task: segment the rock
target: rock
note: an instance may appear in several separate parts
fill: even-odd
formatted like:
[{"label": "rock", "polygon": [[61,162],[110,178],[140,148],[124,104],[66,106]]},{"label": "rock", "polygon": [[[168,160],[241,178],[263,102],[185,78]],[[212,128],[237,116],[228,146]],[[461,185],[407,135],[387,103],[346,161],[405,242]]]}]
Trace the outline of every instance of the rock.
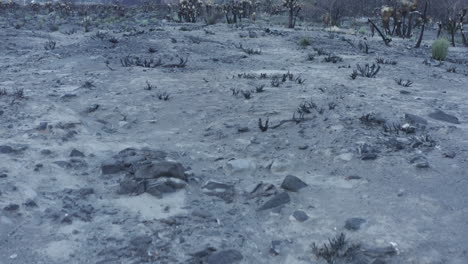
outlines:
[{"label": "rock", "polygon": [[232,160],[227,163],[227,169],[234,173],[240,172],[244,172],[246,171],[255,170],[256,169],[256,165],[252,160],[246,159],[235,159],[237,160]]},{"label": "rock", "polygon": [[108,160],[103,162],[101,166],[102,175],[103,174],[105,175],[110,174],[115,174],[126,170],[126,167],[122,162],[115,159],[110,159]]},{"label": "rock", "polygon": [[185,174],[185,170],[183,166],[179,162],[163,161],[155,162],[141,166],[135,173],[135,178],[140,179],[154,179],[162,177],[175,178],[187,181],[187,178]]},{"label": "rock", "polygon": [[249,198],[264,197],[272,196],[273,195],[277,193],[277,189],[274,184],[270,184],[262,183],[262,182],[258,184],[252,189],[247,191],[248,193]]},{"label": "rock", "polygon": [[346,220],[344,228],[351,231],[356,231],[360,229],[363,224],[366,223],[366,220],[362,218],[350,218]]},{"label": "rock", "polygon": [[206,260],[207,264],[232,264],[240,262],[243,258],[242,254],[239,251],[231,249],[229,250],[225,250],[214,253],[207,258]]},{"label": "rock", "polygon": [[46,122],[40,122],[40,123],[36,129],[39,130],[41,130],[42,131],[47,129],[48,123]]},{"label": "rock", "polygon": [[119,187],[120,187],[117,193],[120,194],[126,194],[139,195],[145,192],[145,185],[140,182],[136,181],[132,178],[126,177],[120,182]]},{"label": "rock", "polygon": [[155,179],[151,179],[145,182],[145,192],[157,197],[161,197],[165,193],[171,193],[175,192],[179,189],[185,188],[186,184],[187,183],[179,179],[162,177],[163,178]]},{"label": "rock", "polygon": [[214,217],[213,216],[210,212],[203,210],[194,210],[192,213],[192,215],[198,217],[206,219]]},{"label": "rock", "polygon": [[406,95],[412,93],[410,91],[404,90],[400,90],[400,93]]},{"label": "rock", "polygon": [[413,124],[418,124],[427,125],[428,123],[429,122],[425,119],[419,116],[413,114],[405,113],[405,119],[409,122]]},{"label": "rock", "polygon": [[426,168],[430,167],[429,162],[427,160],[424,156],[416,156],[411,159],[410,162],[412,164],[417,168]]},{"label": "rock", "polygon": [[222,199],[227,203],[231,203],[234,200],[235,190],[233,185],[231,185],[209,180],[202,188],[204,193],[210,196],[214,196],[218,197]]},{"label": "rock", "polygon": [[374,160],[378,158],[376,157],[378,157],[376,153],[362,153],[361,156],[361,160]]},{"label": "rock", "polygon": [[85,199],[88,196],[92,194],[94,194],[94,189],[92,188],[79,188],[77,192],[81,199]]},{"label": "rock", "polygon": [[24,204],[25,206],[30,207],[38,207],[37,203],[33,200],[31,199],[27,199],[25,203]]},{"label": "rock", "polygon": [[259,209],[258,207],[258,211],[261,211],[270,209],[278,207],[286,204],[290,202],[290,197],[288,193],[287,192],[283,192],[276,195],[263,204]]},{"label": "rock", "polygon": [[5,145],[1,145],[0,148],[0,153],[3,154],[9,154],[14,152],[14,149],[10,146]]},{"label": "rock", "polygon": [[19,206],[20,205],[11,203],[9,204],[3,208],[6,211],[15,211],[19,209]]},{"label": "rock", "polygon": [[456,157],[456,153],[452,151],[447,152],[443,153],[443,155],[445,158],[449,158],[452,159]]},{"label": "rock", "polygon": [[145,148],[141,149],[127,148],[115,155],[110,159],[103,162],[101,166],[102,174],[112,174],[119,173],[124,171],[129,172],[134,172],[138,170],[141,166],[146,165],[154,161],[163,161],[166,156],[166,153],[162,151],[153,150]]},{"label": "rock", "polygon": [[271,243],[270,252],[271,254],[276,256],[280,254],[280,251],[281,241],[277,240],[273,240]]},{"label": "rock", "polygon": [[200,250],[196,250],[187,254],[189,255],[196,258],[201,259],[206,257],[210,255],[214,252],[216,252],[216,248],[208,246]]},{"label": "rock", "polygon": [[292,175],[287,175],[284,179],[280,187],[286,190],[294,192],[297,192],[301,189],[307,187],[307,184],[297,177]]},{"label": "rock", "polygon": [[148,255],[148,250],[152,242],[152,238],[149,236],[143,235],[133,238],[129,243],[129,249],[134,252],[135,252],[137,256],[142,257],[147,257]]},{"label": "rock", "polygon": [[428,116],[432,118],[437,120],[454,124],[460,124],[459,119],[456,117],[452,115],[446,113],[440,110],[436,110],[435,112],[429,114]]},{"label": "rock", "polygon": [[309,219],[308,215],[303,211],[298,210],[294,212],[292,216],[299,222],[303,222]]},{"label": "rock", "polygon": [[87,113],[91,113],[96,111],[100,106],[99,104],[94,104],[90,106],[85,109],[86,114]]},{"label": "rock", "polygon": [[357,175],[352,175],[348,176],[344,179],[349,180],[358,180],[362,179],[362,177]]},{"label": "rock", "polygon": [[353,154],[351,153],[344,153],[339,155],[338,154],[337,158],[342,160],[345,161],[351,161],[353,157]]},{"label": "rock", "polygon": [[244,133],[249,131],[249,128],[247,127],[242,127],[238,128],[238,130],[239,133]]},{"label": "rock", "polygon": [[52,153],[52,151],[48,149],[44,149],[39,152],[43,155],[51,155]]},{"label": "rock", "polygon": [[69,156],[72,157],[85,157],[85,156],[82,152],[77,150],[78,149],[73,149],[70,154]]},{"label": "rock", "polygon": [[401,128],[402,131],[408,134],[412,134],[416,132],[416,127],[409,124],[410,123],[406,123],[402,125]]}]

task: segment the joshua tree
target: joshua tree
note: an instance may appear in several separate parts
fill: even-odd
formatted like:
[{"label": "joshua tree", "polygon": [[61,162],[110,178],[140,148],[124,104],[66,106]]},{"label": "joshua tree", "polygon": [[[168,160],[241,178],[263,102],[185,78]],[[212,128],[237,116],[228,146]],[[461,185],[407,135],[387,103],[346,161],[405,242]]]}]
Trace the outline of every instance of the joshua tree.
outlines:
[{"label": "joshua tree", "polygon": [[288,24],[288,28],[294,28],[295,26],[296,20],[299,13],[301,9],[301,5],[299,4],[299,0],[283,0],[283,7],[285,7],[288,9],[289,17]]}]

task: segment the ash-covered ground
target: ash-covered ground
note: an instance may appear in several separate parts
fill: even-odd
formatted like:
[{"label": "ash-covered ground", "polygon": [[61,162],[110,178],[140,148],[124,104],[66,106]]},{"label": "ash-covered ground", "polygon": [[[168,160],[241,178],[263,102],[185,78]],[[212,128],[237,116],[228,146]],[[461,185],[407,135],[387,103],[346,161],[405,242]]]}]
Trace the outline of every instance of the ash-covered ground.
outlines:
[{"label": "ash-covered ground", "polygon": [[[468,49],[459,47],[449,49],[448,59],[441,63],[430,59],[430,47],[435,33],[430,28],[420,49],[414,49],[414,39],[394,39],[389,48],[379,38],[350,32],[347,28],[332,33],[319,27],[301,25],[294,31],[262,21],[246,22],[239,26],[149,22],[143,25],[137,21],[117,22],[85,32],[73,22],[62,21],[59,30],[52,32],[32,22],[20,28],[12,26],[11,17],[2,17],[0,30],[0,263],[211,263],[365,263],[468,264],[468,92]],[[373,78],[351,76],[360,64],[381,67]]]}]

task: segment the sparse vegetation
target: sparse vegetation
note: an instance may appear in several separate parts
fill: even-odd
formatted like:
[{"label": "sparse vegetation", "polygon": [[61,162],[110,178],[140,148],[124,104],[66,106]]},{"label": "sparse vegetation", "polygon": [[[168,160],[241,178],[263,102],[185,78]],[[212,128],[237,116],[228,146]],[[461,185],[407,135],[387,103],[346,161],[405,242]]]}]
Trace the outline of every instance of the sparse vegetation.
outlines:
[{"label": "sparse vegetation", "polygon": [[413,83],[412,81],[408,80],[404,81],[403,79],[395,79],[396,83],[401,86],[406,87],[410,87]]},{"label": "sparse vegetation", "polygon": [[303,48],[304,48],[311,45],[310,40],[308,38],[304,37],[302,37],[299,41],[299,46]]},{"label": "sparse vegetation", "polygon": [[445,39],[438,39],[432,43],[432,58],[436,60],[442,61],[445,60],[448,54],[449,42]]},{"label": "sparse vegetation", "polygon": [[375,78],[376,74],[377,75],[381,68],[379,65],[372,64],[372,66],[369,66],[369,64],[365,64],[365,66],[362,66],[358,64],[356,66],[356,70],[354,70],[351,76],[358,76],[370,78]]},{"label": "sparse vegetation", "polygon": [[47,50],[54,50],[56,46],[56,42],[52,40],[47,41],[44,45],[44,49]]}]

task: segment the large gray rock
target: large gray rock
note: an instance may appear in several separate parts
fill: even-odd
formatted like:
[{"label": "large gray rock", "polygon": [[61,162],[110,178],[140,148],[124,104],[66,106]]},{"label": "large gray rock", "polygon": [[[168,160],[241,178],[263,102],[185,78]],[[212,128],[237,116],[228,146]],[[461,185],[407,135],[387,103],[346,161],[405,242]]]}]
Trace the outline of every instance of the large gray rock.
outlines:
[{"label": "large gray rock", "polygon": [[459,119],[456,117],[452,115],[446,113],[440,110],[436,110],[435,112],[429,114],[428,116],[432,118],[437,120],[454,124],[460,124]]},{"label": "large gray rock", "polygon": [[424,125],[428,124],[427,120],[419,116],[413,114],[405,113],[405,119],[409,122],[413,124],[422,124]]},{"label": "large gray rock", "polygon": [[296,192],[303,188],[307,187],[307,184],[297,177],[292,175],[287,175],[283,181],[281,185],[281,189],[282,188],[289,191]]},{"label": "large gray rock", "polygon": [[270,209],[278,207],[286,204],[290,202],[290,197],[288,193],[287,192],[283,192],[276,195],[263,204],[258,210],[259,211],[267,210]]}]

